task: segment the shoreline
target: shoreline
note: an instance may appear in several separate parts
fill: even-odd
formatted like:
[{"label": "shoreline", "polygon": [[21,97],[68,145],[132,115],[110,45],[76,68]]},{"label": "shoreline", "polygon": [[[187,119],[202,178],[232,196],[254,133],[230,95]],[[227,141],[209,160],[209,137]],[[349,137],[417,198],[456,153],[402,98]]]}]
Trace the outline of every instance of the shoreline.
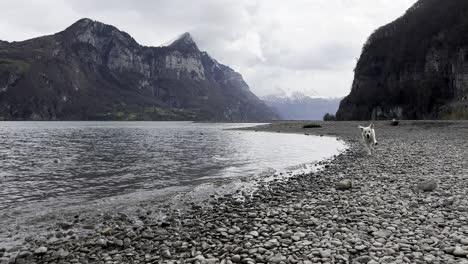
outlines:
[{"label": "shoreline", "polygon": [[[273,179],[289,177],[293,174],[311,172],[318,168],[306,161],[311,158],[304,158],[296,165],[276,169],[268,168],[258,174],[227,179],[220,178],[213,181],[194,186],[190,191],[187,186],[172,187],[180,191],[171,191],[169,187],[166,194],[159,193],[155,195],[150,192],[144,196],[139,192],[135,194],[126,194],[78,204],[72,204],[61,209],[53,208],[47,208],[38,212],[24,217],[19,214],[5,212],[3,216],[6,221],[0,231],[0,263],[5,263],[7,259],[14,258],[18,252],[22,257],[38,245],[70,240],[79,240],[104,228],[107,220],[120,213],[126,214],[131,221],[140,222],[141,212],[151,218],[164,219],[168,212],[178,210],[182,212],[192,205],[211,206],[211,202],[221,196],[238,199],[243,199],[243,195],[249,195],[256,190],[258,184],[265,184]],[[276,138],[276,133],[264,132]],[[233,129],[236,130],[243,125],[239,124]],[[254,135],[250,136],[265,137],[260,134]],[[244,134],[253,133],[249,131],[244,131]],[[226,132],[238,134],[235,131]],[[303,137],[301,134],[294,137]],[[231,127],[224,130],[232,130]],[[253,125],[260,125],[258,122]],[[332,157],[327,154],[327,158]]]},{"label": "shoreline", "polygon": [[[312,174],[295,176],[285,181],[274,181],[270,184],[262,186],[250,197],[246,197],[244,202],[237,201],[228,195],[214,200],[211,207],[201,207],[195,204],[186,213],[170,212],[164,221],[155,221],[150,215],[140,214],[138,223],[124,215],[104,217],[103,229],[86,238],[42,245],[31,240],[31,251],[21,253],[16,263],[64,263],[75,260],[81,263],[149,263],[166,262],[181,263],[185,260],[192,263],[379,263],[468,263],[468,204],[465,200],[468,183],[468,169],[466,157],[468,122],[448,121],[402,121],[399,127],[391,127],[385,122],[376,122],[378,146],[376,154],[370,158],[364,154],[359,143],[357,122],[284,121],[242,130],[250,130],[336,136],[346,141],[350,148],[331,161],[323,162],[326,169]],[[420,181],[433,177],[439,178],[439,188],[432,192],[424,193],[414,188]],[[337,190],[335,184],[342,179],[352,179],[353,189],[343,191]],[[302,125],[310,123],[321,124],[321,128],[302,129]],[[444,158],[438,160],[433,153],[445,153]],[[46,252],[41,252],[41,246],[47,246]]]}]

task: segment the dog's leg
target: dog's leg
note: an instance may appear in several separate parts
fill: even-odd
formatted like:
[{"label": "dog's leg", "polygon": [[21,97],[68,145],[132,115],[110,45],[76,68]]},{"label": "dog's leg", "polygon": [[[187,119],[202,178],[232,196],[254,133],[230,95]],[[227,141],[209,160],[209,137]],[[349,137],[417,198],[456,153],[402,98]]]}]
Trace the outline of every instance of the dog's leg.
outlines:
[{"label": "dog's leg", "polygon": [[368,144],[365,144],[365,148],[367,153],[369,154],[367,155],[372,155],[371,148]]},{"label": "dog's leg", "polygon": [[[377,141],[375,133],[375,131],[376,130],[372,129],[372,136],[373,144],[376,145],[378,144]],[[373,126],[372,127],[373,129]]]}]

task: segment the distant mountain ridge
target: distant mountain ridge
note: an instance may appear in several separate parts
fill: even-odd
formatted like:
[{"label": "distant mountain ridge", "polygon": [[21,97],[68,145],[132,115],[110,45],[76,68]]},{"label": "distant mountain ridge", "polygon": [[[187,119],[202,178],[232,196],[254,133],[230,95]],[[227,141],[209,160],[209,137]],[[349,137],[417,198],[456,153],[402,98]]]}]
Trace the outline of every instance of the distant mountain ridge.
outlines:
[{"label": "distant mountain ridge", "polygon": [[351,92],[341,103],[336,116],[339,120],[396,119],[468,119],[468,0],[452,0],[448,1],[432,0],[419,0],[400,18],[376,30],[369,38],[364,46],[356,67]]},{"label": "distant mountain ridge", "polygon": [[128,34],[112,26],[85,18],[78,21],[63,31],[55,34],[18,42],[8,42],[0,41],[0,120],[220,120],[266,120],[277,119],[277,115],[256,96],[252,93],[240,74],[213,59],[205,52],[200,51],[189,33],[185,33],[164,47],[146,47],[139,44]]},{"label": "distant mountain ridge", "polygon": [[299,92],[293,92],[289,94],[284,93],[273,95],[263,96],[261,98],[265,103],[277,112],[281,120],[322,120],[324,115],[327,113],[333,114],[337,111],[341,98],[314,98]]}]

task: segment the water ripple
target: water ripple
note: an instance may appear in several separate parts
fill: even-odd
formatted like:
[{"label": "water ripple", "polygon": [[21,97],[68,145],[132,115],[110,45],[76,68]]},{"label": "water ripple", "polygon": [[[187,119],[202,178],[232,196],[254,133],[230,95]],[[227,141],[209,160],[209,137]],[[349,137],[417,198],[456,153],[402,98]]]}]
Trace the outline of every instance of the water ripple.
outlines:
[{"label": "water ripple", "polygon": [[232,131],[222,129],[245,126],[252,126],[254,124],[199,124],[188,122],[0,122],[0,160],[1,164],[0,179],[0,211],[7,215],[12,214],[25,215],[29,212],[47,210],[98,201],[102,199],[138,193],[149,192],[156,196],[160,190],[169,188],[186,187],[194,188],[202,184],[250,176],[260,173],[268,169],[279,170],[289,166],[303,164],[334,155],[344,145],[333,138],[322,138],[288,134]]}]

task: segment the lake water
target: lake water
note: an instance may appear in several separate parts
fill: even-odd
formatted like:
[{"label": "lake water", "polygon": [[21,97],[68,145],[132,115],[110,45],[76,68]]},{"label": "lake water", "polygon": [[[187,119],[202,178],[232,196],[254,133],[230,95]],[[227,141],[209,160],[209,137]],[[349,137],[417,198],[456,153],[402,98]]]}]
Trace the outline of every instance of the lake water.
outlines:
[{"label": "lake water", "polygon": [[225,124],[178,122],[0,122],[0,221],[4,223],[16,223],[22,218],[30,218],[42,213],[58,211],[76,206],[81,206],[118,201],[119,206],[124,206],[134,200],[152,199],[159,196],[193,191],[202,186],[221,186],[240,179],[248,179],[262,174],[300,168],[308,168],[308,163],[332,157],[345,147],[342,142],[330,137],[316,137],[303,135],[247,131],[225,130],[231,128],[252,126],[257,124]]}]

